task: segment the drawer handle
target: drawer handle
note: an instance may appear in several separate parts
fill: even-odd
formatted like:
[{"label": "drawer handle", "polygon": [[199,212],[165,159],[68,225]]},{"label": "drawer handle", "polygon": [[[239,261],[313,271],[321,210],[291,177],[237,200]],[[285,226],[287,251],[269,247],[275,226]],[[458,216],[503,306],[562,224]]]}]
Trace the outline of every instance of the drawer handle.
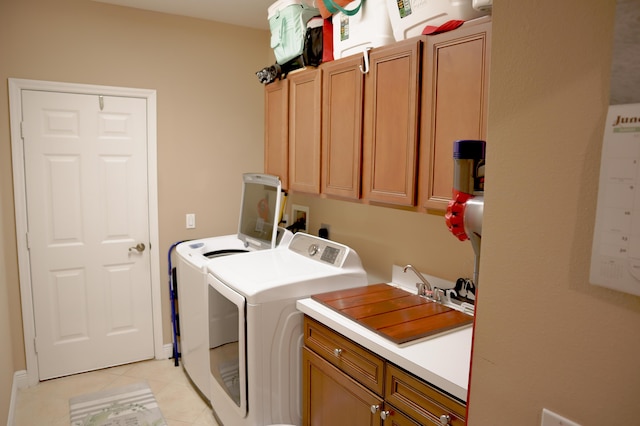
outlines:
[{"label": "drawer handle", "polygon": [[451,419],[449,415],[445,414],[444,414],[440,416],[440,424],[443,426],[450,426],[450,423]]},{"label": "drawer handle", "polygon": [[374,414],[380,409],[380,405],[371,405],[370,409],[372,414]]},{"label": "drawer handle", "polygon": [[341,353],[342,355],[343,350],[339,348],[335,348],[333,352],[336,357],[340,357]]}]

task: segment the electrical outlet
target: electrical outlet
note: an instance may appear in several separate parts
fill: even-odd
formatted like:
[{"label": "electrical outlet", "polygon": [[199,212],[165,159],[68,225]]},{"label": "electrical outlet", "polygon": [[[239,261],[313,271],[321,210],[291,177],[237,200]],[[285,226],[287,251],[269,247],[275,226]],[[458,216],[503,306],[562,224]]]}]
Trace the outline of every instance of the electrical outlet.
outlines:
[{"label": "electrical outlet", "polygon": [[292,210],[291,217],[292,225],[296,225],[294,232],[300,231],[308,233],[309,227],[309,207],[292,204]]},{"label": "electrical outlet", "polygon": [[329,234],[330,236],[329,230],[330,232],[330,226],[329,224],[321,223],[318,235],[323,238],[329,239]]},{"label": "electrical outlet", "polygon": [[186,228],[188,229],[192,229],[196,227],[195,216],[195,214],[186,214]]},{"label": "electrical outlet", "polygon": [[545,408],[542,411],[542,417],[541,426],[581,426],[579,424],[569,420]]}]

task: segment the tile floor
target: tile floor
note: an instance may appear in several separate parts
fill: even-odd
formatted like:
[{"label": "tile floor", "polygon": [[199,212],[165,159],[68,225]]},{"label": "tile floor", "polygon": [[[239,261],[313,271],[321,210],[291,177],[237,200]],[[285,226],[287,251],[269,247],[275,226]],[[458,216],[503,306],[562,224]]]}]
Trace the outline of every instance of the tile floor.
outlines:
[{"label": "tile floor", "polygon": [[19,390],[15,412],[15,426],[39,426],[43,425],[70,426],[69,411],[69,398],[83,394],[126,385],[143,381],[147,381],[158,403],[168,426],[217,426],[210,407],[200,396],[189,381],[182,367],[175,367],[173,360],[151,360],[45,381],[33,387]]}]

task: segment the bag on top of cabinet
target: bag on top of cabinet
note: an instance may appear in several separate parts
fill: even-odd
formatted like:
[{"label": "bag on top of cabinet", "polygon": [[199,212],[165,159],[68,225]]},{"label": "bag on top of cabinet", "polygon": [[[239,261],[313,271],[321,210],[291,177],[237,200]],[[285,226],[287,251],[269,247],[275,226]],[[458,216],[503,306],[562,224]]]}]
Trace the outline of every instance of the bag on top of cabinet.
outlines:
[{"label": "bag on top of cabinet", "polygon": [[273,48],[277,63],[283,64],[303,54],[307,24],[312,17],[320,15],[319,9],[315,8],[313,0],[279,0],[271,5],[268,9],[268,17],[271,34],[271,48]]},{"label": "bag on top of cabinet", "polygon": [[307,24],[303,54],[303,61],[305,66],[311,66],[318,67],[323,61],[323,28],[324,20],[319,16],[317,17],[313,17]]}]

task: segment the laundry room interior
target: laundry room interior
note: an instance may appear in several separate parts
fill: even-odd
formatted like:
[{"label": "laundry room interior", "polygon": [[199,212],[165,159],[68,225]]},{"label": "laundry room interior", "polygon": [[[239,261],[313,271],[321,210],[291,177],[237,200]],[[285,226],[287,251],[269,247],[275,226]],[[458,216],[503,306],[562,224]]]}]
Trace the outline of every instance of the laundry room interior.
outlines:
[{"label": "laundry room interior", "polygon": [[[445,32],[423,33],[320,64],[289,70],[266,84],[257,73],[277,64],[268,16],[273,0],[242,2],[247,18],[222,7],[207,16],[197,9],[191,16],[153,8],[148,1],[107,0],[0,0],[0,174],[0,355],[0,422],[18,426],[34,424],[30,413],[53,424],[70,424],[76,395],[146,380],[168,425],[385,424],[395,412],[410,424],[495,425],[589,425],[638,423],[640,378],[633,368],[640,348],[640,286],[636,280],[625,289],[594,283],[594,247],[600,240],[601,176],[614,80],[631,80],[623,104],[636,105],[629,125],[640,120],[637,72],[615,69],[618,24],[640,17],[638,0],[512,2],[493,0],[490,11]],[[141,128],[150,144],[140,153],[146,172],[149,235],[137,241],[116,236],[126,264],[144,260],[150,276],[148,354],[129,358],[139,365],[108,361],[89,379],[80,379],[90,367],[61,378],[47,377],[37,313],[43,300],[56,301],[68,328],[91,314],[75,307],[79,283],[38,296],[30,281],[56,274],[36,269],[38,241],[51,235],[33,235],[31,176],[55,183],[56,170],[29,166],[28,139],[36,134],[21,118],[30,113],[20,91],[52,91],[53,86],[83,98],[100,89],[90,107],[110,111],[112,98],[143,99]],[[239,293],[246,305],[231,304],[232,327],[245,337],[246,347],[233,346],[233,361],[240,369],[231,389],[208,373],[210,347],[198,362],[204,369],[192,374],[176,353],[181,351],[177,317],[194,313],[196,343],[210,345],[212,289],[241,280],[266,283],[273,288],[222,289],[219,294]],[[456,61],[444,47],[457,46],[458,40],[470,40],[480,53],[460,68],[480,72],[476,106],[449,104],[446,158],[446,198],[437,194],[434,140],[438,141],[434,58],[439,54],[443,68]],[[207,260],[197,267],[198,292],[186,297],[199,307],[181,306],[178,244],[184,244],[182,253],[203,253],[208,238],[230,237],[221,248],[243,250],[255,244],[255,234],[238,238],[247,179],[276,176],[280,199],[259,200],[250,230],[268,229],[267,249]],[[361,144],[357,156],[334,165],[358,165],[356,197],[326,193],[327,166],[331,103],[327,81],[343,94],[357,86],[363,98],[360,123],[336,115],[331,120],[357,129]],[[446,311],[457,324],[406,340],[382,334],[347,301],[368,300],[383,294]],[[274,130],[276,89],[287,83],[286,100],[295,99],[306,105],[299,129],[291,111],[286,125]],[[286,162],[273,157],[273,136],[285,131],[289,144],[299,133],[319,151],[287,151]],[[313,391],[359,396],[352,420],[334,418],[345,408]],[[454,157],[453,143],[459,140],[482,141],[481,157]],[[397,202],[373,177],[376,165],[381,177],[405,187],[407,198]],[[466,159],[483,168],[469,189],[457,187]],[[457,232],[456,214],[471,217],[480,199],[479,229]],[[183,389],[198,402],[192,412],[171,401],[185,396],[168,390]],[[74,219],[72,206],[58,205],[66,230],[83,221]],[[360,86],[345,83],[338,65],[350,62]],[[393,394],[392,383],[421,395],[421,401],[406,403],[407,395]],[[313,172],[319,179],[313,192],[296,180]],[[365,358],[374,378],[348,369]],[[374,86],[373,79],[387,72],[397,78],[394,84]],[[414,142],[405,146],[385,137],[397,131]],[[626,42],[637,53],[640,36],[634,28]],[[454,189],[468,196],[448,210]],[[402,100],[391,97],[406,80],[409,88]],[[116,153],[110,171],[125,179]],[[316,161],[317,170],[295,163],[299,159]],[[379,89],[378,109],[371,107],[373,88]],[[399,112],[399,102],[414,102],[408,113]],[[466,90],[469,86],[452,78],[451,88]],[[456,302],[461,282],[469,298]],[[382,150],[377,159],[373,140],[378,134]],[[75,187],[58,186],[73,198]],[[303,231],[291,226],[304,216]],[[385,125],[407,119],[408,127]],[[256,338],[269,325],[269,338]],[[329,377],[344,386],[329,387]],[[454,120],[472,115],[479,121]],[[281,396],[287,403],[269,405]],[[54,111],[44,100],[42,111]]]}]

